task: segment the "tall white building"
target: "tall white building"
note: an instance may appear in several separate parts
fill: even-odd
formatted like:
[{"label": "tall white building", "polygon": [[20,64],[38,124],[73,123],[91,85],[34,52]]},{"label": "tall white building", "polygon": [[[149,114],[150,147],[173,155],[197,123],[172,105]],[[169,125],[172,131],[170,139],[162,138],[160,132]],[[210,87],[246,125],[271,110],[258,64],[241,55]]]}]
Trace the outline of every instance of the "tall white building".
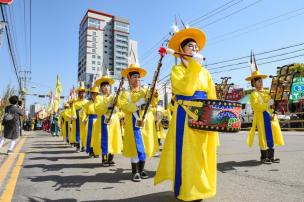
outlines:
[{"label": "tall white building", "polygon": [[108,74],[116,80],[120,80],[120,71],[128,66],[130,51],[130,43],[131,43],[136,56],[137,58],[137,43],[134,41],[130,41],[129,36],[129,21],[119,17],[93,10],[88,10],[80,23],[79,36],[79,47],[78,70],[78,81],[84,81],[87,88],[91,87],[92,83],[103,74]]}]

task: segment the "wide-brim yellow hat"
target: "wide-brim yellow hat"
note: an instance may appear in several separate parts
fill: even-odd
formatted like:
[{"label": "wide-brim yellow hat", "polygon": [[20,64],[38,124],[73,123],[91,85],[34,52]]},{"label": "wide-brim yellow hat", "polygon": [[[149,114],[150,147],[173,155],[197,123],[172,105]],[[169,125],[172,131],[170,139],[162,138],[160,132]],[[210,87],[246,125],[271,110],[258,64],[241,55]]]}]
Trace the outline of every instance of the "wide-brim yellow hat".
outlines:
[{"label": "wide-brim yellow hat", "polygon": [[267,75],[259,74],[259,71],[255,71],[253,72],[252,72],[251,76],[246,78],[245,80],[248,81],[250,81],[254,79],[255,78],[259,78],[263,79],[267,78]]},{"label": "wide-brim yellow hat", "polygon": [[69,103],[65,103],[64,106],[65,107],[70,107],[70,104]]},{"label": "wide-brim yellow hat", "polygon": [[206,37],[204,33],[204,32],[199,29],[195,28],[186,28],[184,29],[179,31],[174,34],[171,38],[168,43],[168,48],[172,49],[177,52],[180,52],[180,46],[183,41],[187,39],[193,39],[196,43],[199,49],[199,51],[202,50],[205,45],[206,41]]},{"label": "wide-brim yellow hat", "polygon": [[90,90],[91,93],[99,93],[99,87],[97,86],[93,86]]},{"label": "wide-brim yellow hat", "polygon": [[141,78],[145,76],[146,76],[147,73],[145,69],[141,68],[138,64],[130,64],[128,68],[122,70],[121,73],[123,77],[128,77],[129,79],[129,73],[132,72],[137,72],[139,73]]},{"label": "wide-brim yellow hat", "polygon": [[105,82],[110,83],[108,84],[113,85],[115,81],[107,76],[103,76],[101,77],[95,81],[95,85],[97,86],[101,86],[99,85]]},{"label": "wide-brim yellow hat", "polygon": [[85,93],[86,90],[84,86],[80,86],[77,90],[77,92],[84,91]]}]

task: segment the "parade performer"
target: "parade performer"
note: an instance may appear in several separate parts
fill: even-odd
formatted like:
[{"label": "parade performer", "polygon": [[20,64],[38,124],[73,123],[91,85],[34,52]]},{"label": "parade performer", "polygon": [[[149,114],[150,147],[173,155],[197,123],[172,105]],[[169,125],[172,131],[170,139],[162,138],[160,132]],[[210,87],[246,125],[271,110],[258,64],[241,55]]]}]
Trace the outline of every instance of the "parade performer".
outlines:
[{"label": "parade performer", "polygon": [[[100,86],[100,90],[102,95],[98,97],[100,100],[96,106],[96,111],[98,115],[99,119],[98,124],[98,128],[100,129],[101,139],[100,143],[102,143],[97,146],[101,149],[102,159],[102,166],[112,166],[116,165],[114,161],[114,154],[119,154],[122,150],[122,138],[120,122],[120,119],[117,108],[118,110],[117,101],[115,104],[113,103],[115,98],[110,94],[111,90],[111,86],[115,81],[107,76],[103,76],[94,82],[96,86]],[[111,111],[114,106],[112,114],[111,115]]]},{"label": "parade performer", "polygon": [[[124,130],[123,147],[123,156],[131,158],[132,174],[132,180],[138,182],[142,179],[148,178],[148,176],[144,169],[146,158],[153,157],[158,150],[157,136],[152,134],[155,134],[154,119],[152,111],[147,112],[144,122],[144,127],[142,128],[136,126],[136,121],[139,120],[142,113],[142,106],[145,106],[146,102],[146,95],[149,93],[147,88],[142,88],[140,84],[140,79],[146,75],[146,70],[140,67],[136,64],[130,64],[128,68],[124,69],[122,72],[122,76],[128,79],[129,83],[130,89],[122,92],[119,99],[119,104],[121,108],[124,113],[124,118],[125,126]],[[159,97],[154,97],[152,101],[153,102],[157,103]]]},{"label": "parade performer", "polygon": [[75,139],[76,145],[76,152],[79,152],[80,150],[80,142],[81,144],[81,151],[83,151],[85,150],[86,142],[86,124],[81,121],[83,119],[82,117],[83,115],[82,110],[84,106],[88,101],[89,100],[85,99],[85,92],[86,90],[83,82],[80,82],[78,89],[77,88],[78,98],[73,102],[72,109],[72,116],[74,120],[73,123],[72,127],[73,129],[73,135]]},{"label": "parade performer", "polygon": [[189,201],[205,199],[216,195],[216,174],[217,170],[216,159],[218,140],[218,133],[189,128],[188,124],[189,106],[193,106],[196,102],[193,100],[200,99],[216,99],[216,93],[214,84],[210,73],[200,64],[204,59],[198,52],[203,49],[206,41],[205,34],[199,29],[186,27],[178,32],[177,28],[168,43],[169,49],[173,51],[175,56],[181,58],[181,63],[174,66],[171,72],[171,79],[172,91],[175,95],[174,111],[170,123],[166,139],[158,168],[155,176],[154,183],[157,184],[167,180],[173,181],[173,186],[175,197],[184,201]]},{"label": "parade performer", "polygon": [[268,92],[263,89],[263,79],[268,77],[259,73],[254,54],[252,52],[251,57],[251,76],[244,79],[251,82],[251,84],[255,89],[250,96],[250,103],[254,113],[252,126],[247,139],[247,143],[250,148],[253,144],[256,127],[258,130],[259,143],[261,154],[261,162],[265,164],[278,163],[280,162],[280,159],[274,157],[274,146],[283,146],[284,142],[277,116],[273,114],[274,100],[270,96]]},{"label": "parade performer", "polygon": [[155,120],[156,134],[158,139],[158,143],[160,147],[162,145],[161,140],[161,139],[165,139],[166,135],[163,124],[162,125],[162,120],[165,114],[165,111],[163,107],[158,105],[152,108],[153,110]]},{"label": "parade performer", "polygon": [[97,99],[96,98],[99,92],[99,88],[97,86],[93,86],[90,90],[90,94],[91,98],[83,107],[83,109],[82,120],[83,124],[87,124],[87,133],[86,148],[86,152],[89,153],[89,157],[95,157],[94,151],[93,149],[94,141],[97,141],[97,139],[95,138],[99,132],[97,126],[97,120],[98,116],[96,112],[96,108],[95,107],[97,103]]},{"label": "parade performer", "polygon": [[59,119],[60,121],[61,133],[63,137],[63,140],[67,142],[68,144],[69,142],[69,132],[70,134],[69,124],[71,117],[71,112],[69,103],[65,103],[64,105],[64,109],[61,113]]}]

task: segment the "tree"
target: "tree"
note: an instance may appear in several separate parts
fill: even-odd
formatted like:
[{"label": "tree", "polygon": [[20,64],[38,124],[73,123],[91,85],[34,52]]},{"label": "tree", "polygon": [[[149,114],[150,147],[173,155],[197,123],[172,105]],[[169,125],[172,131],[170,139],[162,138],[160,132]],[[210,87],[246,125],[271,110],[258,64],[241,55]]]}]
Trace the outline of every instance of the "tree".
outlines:
[{"label": "tree", "polygon": [[[3,117],[4,113],[4,110],[7,105],[9,105],[9,99],[11,96],[16,94],[16,92],[15,88],[10,86],[11,85],[7,85],[2,94],[0,98],[0,121],[2,122]],[[0,131],[2,131],[2,124],[0,124]]]}]

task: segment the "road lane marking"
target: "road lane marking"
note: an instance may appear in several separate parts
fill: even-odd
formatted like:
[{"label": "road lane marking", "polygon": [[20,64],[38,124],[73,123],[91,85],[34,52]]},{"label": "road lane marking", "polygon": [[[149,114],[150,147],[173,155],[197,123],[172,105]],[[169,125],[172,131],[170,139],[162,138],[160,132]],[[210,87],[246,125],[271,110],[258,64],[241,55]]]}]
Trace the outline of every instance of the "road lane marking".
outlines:
[{"label": "road lane marking", "polygon": [[14,162],[15,162],[16,157],[17,159],[18,154],[22,147],[24,143],[26,138],[22,138],[16,147],[14,153],[10,154],[9,155],[5,162],[1,165],[0,170],[1,170],[0,175],[0,184],[2,183]]},{"label": "road lane marking", "polygon": [[8,202],[12,201],[12,200],[16,186],[16,185],[20,171],[22,167],[25,156],[25,154],[24,153],[20,153],[16,164],[11,174],[10,178],[8,182],[0,199],[0,202]]}]

